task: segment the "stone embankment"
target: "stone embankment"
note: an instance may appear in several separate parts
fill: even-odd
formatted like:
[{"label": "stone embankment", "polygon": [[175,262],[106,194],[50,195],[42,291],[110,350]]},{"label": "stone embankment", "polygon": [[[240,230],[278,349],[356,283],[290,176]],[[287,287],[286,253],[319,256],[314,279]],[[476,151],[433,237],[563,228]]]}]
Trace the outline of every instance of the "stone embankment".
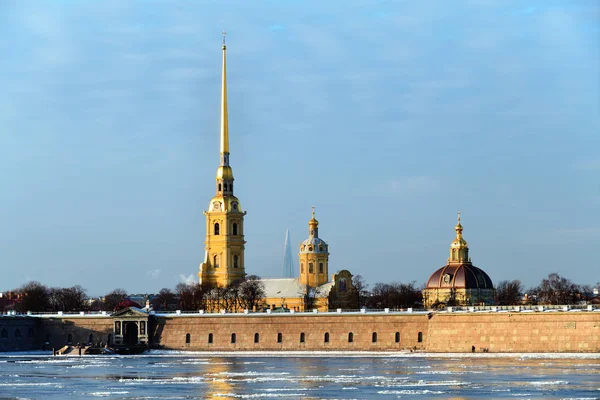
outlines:
[{"label": "stone embankment", "polygon": [[[151,346],[165,349],[209,351],[386,351],[469,352],[542,352],[600,352],[600,309],[587,308],[574,310],[563,307],[552,310],[533,308],[489,308],[483,309],[448,310],[441,312],[354,312],[213,314],[203,313],[149,313],[148,320]],[[48,350],[61,347],[66,343],[112,342],[114,323],[110,315],[65,315],[0,316],[0,351],[27,350],[44,347]]]}]

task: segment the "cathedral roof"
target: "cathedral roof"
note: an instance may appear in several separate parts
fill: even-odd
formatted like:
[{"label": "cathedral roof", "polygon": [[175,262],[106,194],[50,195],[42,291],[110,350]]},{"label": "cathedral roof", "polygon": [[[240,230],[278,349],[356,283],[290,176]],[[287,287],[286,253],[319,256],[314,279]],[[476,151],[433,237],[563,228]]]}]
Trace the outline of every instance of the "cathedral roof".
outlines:
[{"label": "cathedral roof", "polygon": [[[306,287],[296,278],[267,278],[260,281],[263,282],[265,289],[265,298],[296,298],[303,297],[303,294]],[[322,285],[317,288],[318,293],[316,297],[323,298],[327,297],[333,285],[332,281]]]},{"label": "cathedral roof", "polygon": [[426,289],[441,288],[450,288],[473,289],[484,288],[493,289],[493,284],[486,272],[470,263],[449,263],[433,273],[427,282]]}]

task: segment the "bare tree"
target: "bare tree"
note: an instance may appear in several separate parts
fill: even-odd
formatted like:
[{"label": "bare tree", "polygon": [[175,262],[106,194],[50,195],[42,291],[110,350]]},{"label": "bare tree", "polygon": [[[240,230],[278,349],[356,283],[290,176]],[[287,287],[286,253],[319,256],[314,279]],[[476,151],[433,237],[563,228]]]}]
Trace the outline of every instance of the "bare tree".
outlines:
[{"label": "bare tree", "polygon": [[128,294],[126,290],[121,288],[117,288],[119,289],[115,289],[104,296],[103,302],[103,306],[106,310],[110,311],[114,311],[121,302],[127,299]]},{"label": "bare tree", "polygon": [[15,305],[16,310],[22,312],[30,311],[35,312],[49,311],[50,305],[48,299],[49,291],[48,287],[36,281],[32,281],[25,284],[18,290],[19,294],[19,299]]},{"label": "bare tree", "polygon": [[175,294],[171,290],[167,288],[162,288],[159,293],[152,301],[152,307],[156,310],[162,310],[166,311],[171,310],[174,306],[175,308],[177,303]]},{"label": "bare tree", "polygon": [[518,280],[513,280],[511,281],[505,280],[498,283],[496,287],[496,303],[499,305],[516,305],[521,304],[522,299],[524,290],[522,283]]},{"label": "bare tree", "polygon": [[373,308],[404,308],[413,307],[422,301],[422,296],[421,291],[417,286],[415,281],[407,284],[401,283],[377,283],[374,285],[367,303],[368,307]]},{"label": "bare tree", "polygon": [[222,309],[229,311],[236,311],[238,307],[239,303],[239,286],[241,282],[235,282],[231,283],[222,289],[221,294],[221,305]]},{"label": "bare tree", "polygon": [[317,301],[321,294],[321,290],[320,287],[315,287],[308,285],[302,285],[299,295],[303,300],[302,300],[304,311],[307,311],[315,308],[319,305]]},{"label": "bare tree", "polygon": [[352,277],[352,284],[355,290],[356,296],[356,302],[357,308],[362,308],[366,303],[370,294],[367,289],[368,289],[368,285],[362,276],[359,274]]},{"label": "bare tree", "polygon": [[532,294],[539,304],[550,304],[554,305],[563,304],[572,304],[577,300],[576,295],[578,291],[578,287],[568,279],[560,276],[556,273],[551,273],[547,278],[543,279],[540,285],[530,290],[531,295]]},{"label": "bare tree", "polygon": [[265,287],[263,283],[258,276],[254,275],[250,275],[241,283],[238,288],[239,300],[240,307],[244,309],[252,310],[260,307],[262,299],[264,299],[265,295]]},{"label": "bare tree", "polygon": [[586,304],[590,302],[594,297],[593,288],[591,285],[578,285],[578,291],[577,296],[579,301],[585,302]]},{"label": "bare tree", "polygon": [[175,288],[175,292],[179,298],[178,305],[179,309],[188,311],[193,309],[194,301],[194,289],[195,289],[194,285],[189,285],[185,283],[178,283]]},{"label": "bare tree", "polygon": [[213,286],[207,293],[205,297],[206,301],[206,308],[208,312],[213,312],[218,311],[221,303],[221,299],[223,296],[224,288],[217,286]]},{"label": "bare tree", "polygon": [[211,291],[214,285],[205,283],[203,284],[199,284],[195,285],[194,289],[193,298],[193,306],[194,310],[202,310],[207,308],[208,299]]}]

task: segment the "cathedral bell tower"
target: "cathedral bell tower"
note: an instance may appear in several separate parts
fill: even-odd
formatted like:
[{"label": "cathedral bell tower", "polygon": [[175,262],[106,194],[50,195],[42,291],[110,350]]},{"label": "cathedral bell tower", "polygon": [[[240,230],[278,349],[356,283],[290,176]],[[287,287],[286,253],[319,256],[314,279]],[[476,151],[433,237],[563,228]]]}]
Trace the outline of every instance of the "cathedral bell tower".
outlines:
[{"label": "cathedral bell tower", "polygon": [[208,211],[204,211],[206,223],[205,254],[204,261],[200,266],[198,275],[200,284],[209,284],[223,286],[245,278],[244,255],[245,244],[244,235],[244,217],[247,212],[243,212],[239,200],[234,195],[234,180],[232,169],[229,164],[229,145],[226,77],[226,56],[225,33],[223,31],[222,60],[221,117],[220,142],[220,163],[216,175],[216,196],[212,198],[209,204]]},{"label": "cathedral bell tower", "polygon": [[301,284],[316,287],[328,282],[328,261],[329,255],[327,243],[318,237],[318,226],[319,222],[315,219],[315,212],[313,206],[312,214],[312,218],[309,222],[309,237],[301,243],[299,255],[300,271],[299,279]]}]

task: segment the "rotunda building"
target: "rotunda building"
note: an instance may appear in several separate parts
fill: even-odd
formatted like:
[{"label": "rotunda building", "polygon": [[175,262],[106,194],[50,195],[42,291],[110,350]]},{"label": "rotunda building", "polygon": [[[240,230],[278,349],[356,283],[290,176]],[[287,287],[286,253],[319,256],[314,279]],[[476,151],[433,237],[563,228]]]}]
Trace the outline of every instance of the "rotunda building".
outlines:
[{"label": "rotunda building", "polygon": [[458,212],[458,224],[455,226],[456,236],[450,247],[450,255],[446,264],[433,273],[428,280],[423,291],[423,302],[425,307],[432,308],[453,306],[489,305],[494,303],[495,291],[492,281],[487,273],[481,269],[473,265],[469,256],[469,250],[467,242],[462,236],[463,228],[460,222],[460,212]]}]

